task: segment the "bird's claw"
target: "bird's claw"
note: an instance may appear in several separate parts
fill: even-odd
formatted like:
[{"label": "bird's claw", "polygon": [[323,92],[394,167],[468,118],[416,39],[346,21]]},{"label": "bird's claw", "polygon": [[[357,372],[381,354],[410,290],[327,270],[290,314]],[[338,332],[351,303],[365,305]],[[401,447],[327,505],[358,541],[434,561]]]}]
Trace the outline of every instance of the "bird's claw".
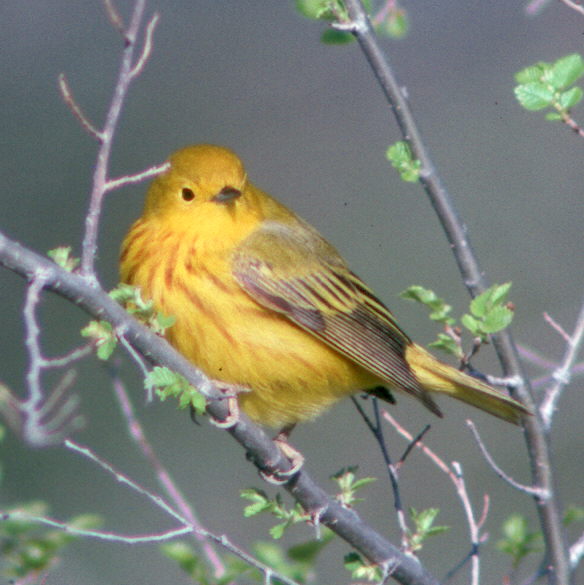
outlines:
[{"label": "bird's claw", "polygon": [[271,471],[271,472],[260,470],[259,474],[265,481],[274,485],[281,485],[286,483],[300,471],[304,464],[305,458],[298,450],[291,446],[288,440],[289,435],[293,428],[293,426],[283,428],[273,440],[277,445],[282,453],[291,464],[290,470],[282,471]]},{"label": "bird's claw", "polygon": [[232,427],[239,421],[240,413],[239,405],[237,396],[241,393],[250,391],[248,388],[234,384],[228,384],[216,381],[215,384],[222,394],[222,395],[216,398],[211,398],[210,400],[227,400],[227,415],[222,421],[212,417],[209,418],[210,423],[219,428],[223,429],[227,429]]}]

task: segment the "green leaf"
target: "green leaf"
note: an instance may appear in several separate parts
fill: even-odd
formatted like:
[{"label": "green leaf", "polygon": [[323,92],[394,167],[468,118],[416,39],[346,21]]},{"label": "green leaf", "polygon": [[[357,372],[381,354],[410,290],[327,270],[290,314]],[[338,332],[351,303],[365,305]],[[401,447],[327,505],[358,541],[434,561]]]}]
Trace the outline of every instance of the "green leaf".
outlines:
[{"label": "green leaf", "polygon": [[321,551],[335,538],[335,534],[331,530],[324,526],[321,526],[319,538],[314,540],[303,542],[293,546],[288,549],[288,556],[293,560],[300,563],[308,565],[313,565]]},{"label": "green leaf", "polygon": [[537,532],[530,532],[527,519],[523,516],[519,514],[512,514],[504,523],[502,527],[503,538],[496,543],[497,549],[511,556],[514,568],[516,568],[526,556],[542,549],[541,544],[541,533]]},{"label": "green leaf", "polygon": [[413,154],[408,143],[404,141],[398,141],[389,147],[386,152],[386,158],[390,161],[392,165],[399,173],[402,180],[406,182],[415,182],[419,180],[421,168],[421,162],[413,157]]},{"label": "green leaf", "polygon": [[376,478],[370,477],[356,479],[356,471],[358,470],[358,466],[350,466],[342,469],[330,477],[338,484],[341,491],[336,497],[336,498],[343,506],[348,507],[359,501],[363,501],[363,498],[356,498],[356,492],[360,489],[373,482],[376,481]]},{"label": "green leaf", "polygon": [[166,329],[174,324],[176,320],[174,316],[169,316],[155,310],[153,300],[144,300],[141,295],[141,291],[139,287],[121,283],[109,293],[110,297],[120,304],[131,314],[155,333],[159,335],[164,335]]},{"label": "green leaf", "polygon": [[350,43],[355,40],[354,36],[350,32],[333,29],[326,29],[321,35],[321,42],[325,44],[332,45],[342,45]]},{"label": "green leaf", "polygon": [[112,326],[109,322],[103,321],[92,321],[80,331],[83,337],[87,337],[93,340],[96,346],[96,352],[99,359],[107,361],[114,351],[117,344],[117,339]]},{"label": "green leaf", "polygon": [[323,11],[326,9],[326,5],[328,4],[328,0],[295,0],[295,5],[296,9],[303,17],[314,20],[317,20],[322,18]]},{"label": "green leaf", "polygon": [[286,528],[288,528],[289,524],[288,522],[286,522],[279,524],[275,525],[269,529],[269,533],[271,537],[275,540],[278,540],[282,538],[285,532]]},{"label": "green leaf", "polygon": [[[6,515],[0,525],[0,557],[3,575],[10,578],[11,583],[16,576],[18,582],[37,582],[39,571],[46,571],[57,563],[62,549],[79,537],[61,530],[46,527],[22,518],[11,517],[12,513],[47,517],[48,507],[44,502],[34,501],[21,503],[12,510],[6,510]],[[76,528],[89,529],[96,528],[102,522],[98,516],[88,514],[71,518],[67,524]]]},{"label": "green leaf", "polygon": [[424,305],[431,310],[430,319],[448,325],[452,325],[457,321],[448,315],[452,309],[443,299],[437,296],[435,292],[418,285],[414,285],[399,294],[401,298],[418,302]]},{"label": "green leaf", "polygon": [[379,582],[384,577],[380,567],[377,565],[372,565],[368,564],[362,559],[360,555],[354,552],[351,552],[344,556],[344,567],[350,572],[353,579],[358,580],[365,580],[375,582]]},{"label": "green leaf", "polygon": [[408,535],[409,545],[412,551],[420,550],[425,540],[430,537],[447,532],[451,528],[447,526],[434,526],[434,523],[440,511],[438,508],[429,508],[419,512],[414,508],[410,508],[409,513],[411,518],[414,523],[415,527],[414,531]]},{"label": "green leaf", "polygon": [[551,67],[547,78],[552,86],[558,90],[563,89],[576,82],[584,73],[584,62],[582,58],[579,54],[571,54],[557,60]]},{"label": "green leaf", "polygon": [[551,106],[554,99],[554,92],[541,82],[530,82],[515,87],[514,92],[517,99],[524,108],[530,111],[537,111]]},{"label": "green leaf", "polygon": [[461,317],[461,323],[475,336],[480,336],[480,321],[469,315],[467,313]]},{"label": "green leaf", "polygon": [[510,307],[505,304],[511,287],[511,283],[506,283],[502,285],[494,285],[473,300],[470,305],[470,310],[473,315],[466,314],[461,319],[462,324],[475,336],[484,338],[489,334],[495,333],[505,328],[511,323],[514,314]]},{"label": "green leaf", "polygon": [[562,115],[557,112],[553,111],[555,112],[550,112],[546,114],[545,119],[550,121],[554,121],[561,120],[563,119]]},{"label": "green leaf", "polygon": [[166,315],[162,313],[157,313],[156,318],[157,323],[160,329],[164,330],[170,327],[176,323],[176,318],[171,315]]},{"label": "green leaf", "polygon": [[482,331],[487,334],[494,334],[506,328],[511,324],[514,314],[510,309],[504,306],[498,306],[490,310],[483,320],[482,325]]},{"label": "green leaf", "polygon": [[193,575],[200,562],[199,558],[194,551],[190,544],[183,541],[179,541],[175,542],[165,543],[160,546],[161,552],[166,556],[177,563],[182,570],[189,575]]},{"label": "green leaf", "polygon": [[569,506],[567,510],[565,511],[564,515],[563,522],[565,526],[575,523],[584,522],[584,507],[573,506]]},{"label": "green leaf", "polygon": [[262,490],[258,490],[254,488],[251,488],[240,491],[240,497],[250,500],[252,503],[244,508],[244,517],[251,517],[268,510],[272,509],[273,505],[269,498]]},{"label": "green leaf", "polygon": [[300,504],[296,503],[292,509],[286,509],[279,494],[272,500],[261,490],[251,488],[241,491],[241,497],[250,501],[253,503],[244,509],[244,516],[248,517],[256,515],[262,512],[268,512],[278,519],[284,521],[271,528],[269,532],[273,539],[280,539],[288,528],[293,525],[300,522],[304,522],[310,518],[303,510]]},{"label": "green leaf", "polygon": [[403,8],[395,8],[389,11],[383,21],[376,26],[375,29],[378,34],[395,39],[401,39],[408,35],[409,29],[409,21],[407,13]]},{"label": "green leaf", "polygon": [[73,257],[71,252],[73,248],[69,247],[58,247],[48,251],[47,254],[54,262],[62,268],[69,272],[73,272],[74,269],[78,266],[80,261],[79,258]]},{"label": "green leaf", "polygon": [[462,357],[463,353],[461,349],[458,344],[451,336],[444,333],[439,333],[436,341],[430,343],[429,347],[443,351],[458,358]]},{"label": "green leaf", "polygon": [[577,105],[581,101],[583,94],[583,90],[579,87],[574,87],[562,93],[560,96],[559,102],[562,107],[567,110]]},{"label": "green leaf", "polygon": [[511,282],[500,285],[493,285],[472,300],[470,306],[471,313],[476,317],[485,317],[495,307],[500,305],[506,301],[511,287]]},{"label": "green leaf", "polygon": [[179,402],[179,408],[183,409],[191,405],[196,414],[203,414],[206,409],[206,398],[197,389],[190,385],[184,377],[166,367],[155,366],[144,379],[145,388],[150,391],[154,390],[162,402],[170,397],[178,398]]},{"label": "green leaf", "polygon": [[532,82],[541,81],[543,77],[545,70],[551,66],[547,63],[542,62],[532,66],[527,67],[515,74],[515,80],[520,84],[526,84]]}]

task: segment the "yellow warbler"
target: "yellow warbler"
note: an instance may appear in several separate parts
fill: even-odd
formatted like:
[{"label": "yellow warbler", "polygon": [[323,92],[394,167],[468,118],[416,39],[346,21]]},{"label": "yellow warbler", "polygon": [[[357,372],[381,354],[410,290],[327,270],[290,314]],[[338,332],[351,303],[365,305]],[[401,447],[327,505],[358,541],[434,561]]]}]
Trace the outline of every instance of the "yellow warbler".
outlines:
[{"label": "yellow warbler", "polygon": [[213,379],[251,390],[239,395],[239,405],[254,421],[278,428],[315,417],[341,398],[364,390],[391,401],[390,389],[413,395],[438,416],[442,413],[429,393],[444,393],[510,422],[518,423],[526,408],[503,393],[437,360],[408,337],[382,302],[349,268],[337,251],[310,225],[249,181],[241,160],[227,148],[203,144],[184,148],[170,156],[170,169],[155,179],[149,189],[142,217],[136,221],[123,242],[120,265],[122,281],[140,287],[144,298],[151,298],[158,310],[176,317],[176,323],[168,330],[167,338],[178,350]]}]

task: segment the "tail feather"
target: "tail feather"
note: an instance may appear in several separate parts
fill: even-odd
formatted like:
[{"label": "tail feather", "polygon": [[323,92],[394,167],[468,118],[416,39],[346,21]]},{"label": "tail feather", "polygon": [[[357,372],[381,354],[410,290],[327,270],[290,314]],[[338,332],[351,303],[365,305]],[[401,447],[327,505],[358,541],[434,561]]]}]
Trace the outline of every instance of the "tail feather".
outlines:
[{"label": "tail feather", "polygon": [[424,389],[429,392],[443,393],[480,409],[490,414],[512,423],[519,424],[523,416],[530,413],[528,409],[502,392],[477,379],[470,376],[438,360],[421,347],[412,343],[406,350],[405,358],[416,378]]}]

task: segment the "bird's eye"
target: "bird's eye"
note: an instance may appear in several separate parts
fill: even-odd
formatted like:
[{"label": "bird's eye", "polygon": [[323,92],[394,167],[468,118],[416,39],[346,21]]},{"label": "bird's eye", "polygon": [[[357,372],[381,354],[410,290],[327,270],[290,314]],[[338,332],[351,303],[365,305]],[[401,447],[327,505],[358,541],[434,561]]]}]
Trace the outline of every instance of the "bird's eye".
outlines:
[{"label": "bird's eye", "polygon": [[195,194],[192,189],[188,188],[184,187],[186,188],[182,188],[181,195],[182,199],[187,202],[191,201],[195,198]]}]

